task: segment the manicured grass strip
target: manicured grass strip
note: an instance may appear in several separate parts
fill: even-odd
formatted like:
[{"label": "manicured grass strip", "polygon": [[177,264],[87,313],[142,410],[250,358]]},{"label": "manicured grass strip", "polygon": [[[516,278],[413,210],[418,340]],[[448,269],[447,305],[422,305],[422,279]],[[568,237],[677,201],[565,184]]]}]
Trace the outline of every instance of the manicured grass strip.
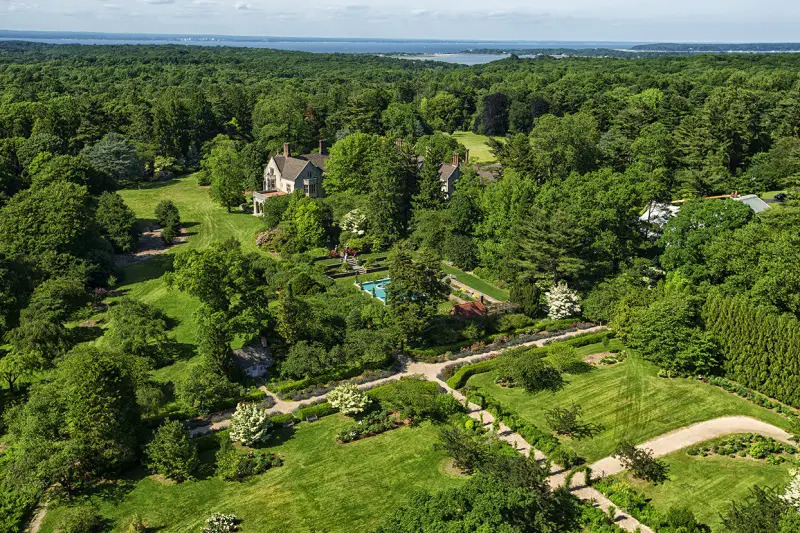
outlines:
[{"label": "manicured grass strip", "polygon": [[443,270],[448,274],[452,274],[456,280],[474,289],[500,301],[509,301],[509,293],[502,289],[496,287],[472,274],[467,273],[455,267],[443,263]]},{"label": "manicured grass strip", "polygon": [[496,162],[496,157],[490,150],[487,142],[489,137],[466,131],[458,131],[451,134],[456,140],[470,150],[470,162],[479,163],[491,163]]},{"label": "manicured grass strip", "polygon": [[[128,490],[109,490],[91,497],[102,514],[113,522],[115,531],[123,531],[130,517],[137,513],[153,528],[158,528],[159,533],[200,531],[203,520],[214,512],[235,513],[241,520],[240,532],[260,533],[294,531],[370,531],[407,501],[415,490],[435,491],[459,486],[464,479],[451,477],[439,470],[445,456],[433,448],[438,429],[426,422],[415,428],[406,427],[344,445],[335,443],[335,435],[353,421],[339,414],[323,418],[316,422],[299,424],[294,431],[280,434],[269,450],[284,457],[284,465],[242,483],[228,482],[213,478],[179,484],[165,484],[147,476],[130,480]],[[64,509],[56,507],[49,511],[41,532],[52,533]]]},{"label": "manicured grass strip", "polygon": [[687,507],[693,511],[698,520],[711,526],[714,531],[723,531],[719,515],[726,512],[732,500],[743,500],[753,485],[782,487],[790,480],[788,464],[772,465],[766,462],[745,458],[732,458],[724,456],[692,457],[683,450],[668,455],[662,459],[669,465],[669,480],[662,484],[655,486],[633,478],[626,473],[619,474],[619,476],[651,499],[651,505],[664,515],[672,506]]},{"label": "manicured grass strip", "polygon": [[[545,392],[530,394],[519,388],[506,388],[495,384],[495,372],[489,372],[471,377],[468,382],[538,427],[548,428],[544,412],[557,406],[568,407],[574,402],[582,407],[585,420],[602,424],[606,428],[594,438],[581,440],[564,439],[580,455],[594,461],[612,454],[618,442],[624,439],[639,443],[687,425],[727,415],[744,415],[753,417],[786,429],[790,426],[788,419],[779,414],[751,403],[711,385],[696,380],[680,378],[672,379],[658,378],[658,367],[632,354],[625,362],[609,367],[594,367],[582,374],[565,376],[567,382],[563,389],[555,393]],[[606,351],[600,344],[597,351]]]}]

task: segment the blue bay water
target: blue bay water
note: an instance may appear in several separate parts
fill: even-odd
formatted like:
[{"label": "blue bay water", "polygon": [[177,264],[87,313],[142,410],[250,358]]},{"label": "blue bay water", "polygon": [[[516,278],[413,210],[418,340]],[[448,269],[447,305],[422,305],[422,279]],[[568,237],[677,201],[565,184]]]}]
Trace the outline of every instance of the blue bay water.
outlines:
[{"label": "blue bay water", "polygon": [[155,45],[162,44],[208,46],[224,46],[277,49],[321,53],[399,54],[416,54],[409,59],[431,59],[453,63],[476,64],[497,60],[508,56],[497,54],[469,54],[469,50],[483,49],[502,50],[557,48],[579,49],[584,48],[607,48],[620,49],[643,43],[635,42],[556,41],[517,40],[513,41],[437,40],[357,39],[262,37],[203,35],[119,34],[80,32],[49,32],[0,30],[0,40],[26,41],[55,44],[111,45]]}]

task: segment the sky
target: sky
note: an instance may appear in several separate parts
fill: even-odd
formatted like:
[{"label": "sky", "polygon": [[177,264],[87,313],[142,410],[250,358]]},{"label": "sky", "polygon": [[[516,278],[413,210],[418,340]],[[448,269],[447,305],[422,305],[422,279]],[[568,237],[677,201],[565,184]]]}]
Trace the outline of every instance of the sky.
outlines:
[{"label": "sky", "polygon": [[0,0],[0,30],[31,30],[281,36],[417,38],[480,40],[531,40],[729,42],[795,42],[799,40],[800,2],[792,0],[556,0],[363,0],[218,0]]}]

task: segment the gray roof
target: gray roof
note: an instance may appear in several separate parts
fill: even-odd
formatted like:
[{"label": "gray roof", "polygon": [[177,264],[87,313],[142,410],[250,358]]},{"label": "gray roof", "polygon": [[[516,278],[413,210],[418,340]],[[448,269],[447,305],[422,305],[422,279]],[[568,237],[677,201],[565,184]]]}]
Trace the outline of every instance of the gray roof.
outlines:
[{"label": "gray roof", "polygon": [[316,167],[321,171],[325,172],[326,162],[329,156],[321,154],[307,154],[297,157],[286,157],[282,155],[278,155],[274,157],[275,162],[278,169],[281,173],[283,179],[291,180],[295,180],[306,167],[310,164]]},{"label": "gray roof", "polygon": [[447,181],[459,170],[459,166],[454,165],[450,164],[442,164],[439,169],[440,177],[440,181]]},{"label": "gray roof", "polygon": [[754,194],[742,196],[734,199],[743,203],[747,205],[756,213],[760,213],[771,208],[768,204],[756,195]]},{"label": "gray roof", "polygon": [[234,362],[239,369],[246,369],[258,365],[264,365],[268,367],[272,365],[271,355],[268,347],[263,346],[257,343],[255,343],[239,349],[234,350]]}]

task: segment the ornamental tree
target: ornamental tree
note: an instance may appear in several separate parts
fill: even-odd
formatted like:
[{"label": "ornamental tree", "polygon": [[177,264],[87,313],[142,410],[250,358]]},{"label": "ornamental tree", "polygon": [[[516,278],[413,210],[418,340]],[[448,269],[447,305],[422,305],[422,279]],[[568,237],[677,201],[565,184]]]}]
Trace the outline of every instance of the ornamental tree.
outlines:
[{"label": "ornamental tree", "polygon": [[553,286],[546,294],[546,298],[548,306],[548,317],[552,320],[556,320],[578,315],[581,313],[580,298],[576,292],[568,288],[566,282],[562,282]]},{"label": "ornamental tree", "polygon": [[369,398],[357,388],[356,384],[346,383],[337,387],[330,392],[328,396],[328,400],[331,406],[337,409],[344,414],[348,415],[352,415],[360,413],[364,411],[369,402]]},{"label": "ornamental tree", "polygon": [[146,447],[146,454],[148,459],[147,466],[152,471],[179,482],[191,479],[199,464],[196,446],[186,435],[180,422],[176,420],[166,422],[158,428],[152,440]]},{"label": "ornamental tree", "polygon": [[266,441],[269,437],[271,433],[272,425],[266,410],[255,404],[249,403],[239,403],[231,419],[231,423],[230,440],[237,441],[247,446],[251,446]]}]

